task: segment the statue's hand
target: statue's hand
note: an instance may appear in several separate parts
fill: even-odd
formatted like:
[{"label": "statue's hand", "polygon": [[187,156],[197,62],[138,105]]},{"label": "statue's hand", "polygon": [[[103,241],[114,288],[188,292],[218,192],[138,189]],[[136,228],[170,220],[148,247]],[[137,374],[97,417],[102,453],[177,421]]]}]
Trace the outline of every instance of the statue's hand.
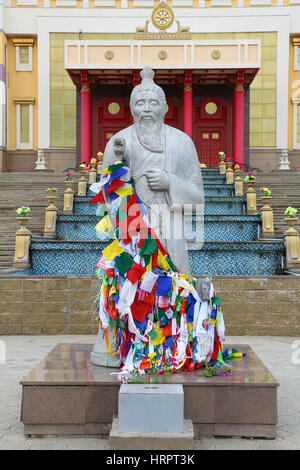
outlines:
[{"label": "statue's hand", "polygon": [[146,175],[148,183],[151,189],[155,191],[162,190],[167,190],[169,187],[169,181],[168,174],[164,170],[156,169],[152,169],[147,172]]}]

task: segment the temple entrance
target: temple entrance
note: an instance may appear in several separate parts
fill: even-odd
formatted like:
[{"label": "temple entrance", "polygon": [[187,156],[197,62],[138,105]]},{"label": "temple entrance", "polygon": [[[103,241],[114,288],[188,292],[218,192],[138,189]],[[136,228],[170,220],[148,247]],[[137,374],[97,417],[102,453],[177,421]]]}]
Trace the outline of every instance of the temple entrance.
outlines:
[{"label": "temple entrance", "polygon": [[[223,100],[223,98],[200,97],[193,104],[193,138],[200,162],[205,164],[209,167],[217,166],[219,161],[218,153],[223,150],[228,156],[232,155],[232,102]],[[123,90],[124,96],[100,97],[93,102],[93,154],[95,155],[100,150],[103,152],[107,143],[110,138],[121,130],[129,126],[133,123],[130,111],[129,100],[129,91]],[[165,118],[165,123],[180,130],[184,130],[184,118],[183,100],[180,95],[180,91],[176,89],[171,89],[162,85],[166,93],[167,104]]]},{"label": "temple entrance", "polygon": [[131,117],[129,105],[129,101],[122,97],[112,97],[106,98],[105,96],[101,102],[95,102],[93,108],[93,154],[95,155],[99,150],[104,152],[105,147],[110,138],[121,130],[131,125]]},{"label": "temple entrance", "polygon": [[209,167],[213,167],[218,165],[219,161],[218,153],[223,150],[228,157],[232,155],[232,101],[225,101],[220,97],[216,98],[210,97],[200,97],[200,103],[194,103],[194,115],[193,138],[200,162],[205,164]]},{"label": "temple entrance", "polygon": [[210,129],[212,128],[198,128],[196,137],[197,149],[198,155],[200,162],[206,164],[207,167],[212,167],[217,166],[219,162],[218,153],[224,149],[225,135],[224,129],[220,128]]}]

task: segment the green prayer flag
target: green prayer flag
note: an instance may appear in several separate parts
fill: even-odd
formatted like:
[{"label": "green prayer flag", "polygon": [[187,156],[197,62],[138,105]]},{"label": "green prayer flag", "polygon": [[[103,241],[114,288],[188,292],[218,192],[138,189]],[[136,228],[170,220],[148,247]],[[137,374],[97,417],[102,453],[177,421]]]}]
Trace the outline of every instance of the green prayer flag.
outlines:
[{"label": "green prayer flag", "polygon": [[169,257],[167,255],[166,260],[170,266],[171,270],[174,272],[178,272],[178,269]]},{"label": "green prayer flag", "polygon": [[121,331],[122,329],[122,332],[125,328],[125,321],[123,317],[121,318],[119,318],[119,327]]},{"label": "green prayer flag", "polygon": [[155,329],[153,328],[149,333],[148,331],[148,335],[151,339],[155,339],[157,337],[157,333]]},{"label": "green prayer flag", "polygon": [[221,363],[222,364],[224,364],[223,356],[222,355],[221,348],[219,348],[217,359],[217,361]]},{"label": "green prayer flag", "polygon": [[107,277],[107,274],[104,274],[106,275],[102,278],[102,282],[104,286],[105,286],[109,285],[109,281]]},{"label": "green prayer flag", "polygon": [[146,238],[140,250],[139,255],[143,257],[146,255],[146,256],[150,256],[154,254],[157,250],[158,249],[157,244],[155,239],[150,238]]},{"label": "green prayer flag", "polygon": [[214,296],[212,299],[212,304],[215,304],[217,306],[221,306],[221,301],[219,297],[218,296]]},{"label": "green prayer flag", "polygon": [[162,316],[163,315],[165,314],[165,310],[162,308],[158,307],[158,318],[159,320]]},{"label": "green prayer flag", "polygon": [[108,169],[109,172],[113,172],[120,168],[124,166],[126,162],[125,161],[121,161],[123,162],[115,164],[109,166]]},{"label": "green prayer flag", "polygon": [[128,253],[124,252],[116,259],[115,266],[116,267],[120,274],[124,276],[134,264],[134,260],[132,258]]},{"label": "green prayer flag", "polygon": [[116,319],[112,320],[110,317],[108,321],[110,327],[113,328],[115,328],[117,324],[117,323]]}]

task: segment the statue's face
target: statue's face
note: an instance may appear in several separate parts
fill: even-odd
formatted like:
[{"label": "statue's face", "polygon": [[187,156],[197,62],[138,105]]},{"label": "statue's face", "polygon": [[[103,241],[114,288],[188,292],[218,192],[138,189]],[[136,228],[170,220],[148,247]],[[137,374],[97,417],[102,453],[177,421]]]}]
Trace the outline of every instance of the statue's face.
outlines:
[{"label": "statue's face", "polygon": [[152,91],[140,91],[136,96],[135,100],[131,107],[131,111],[133,115],[135,122],[141,122],[145,123],[150,122],[154,123],[158,121],[163,121],[164,117],[165,105],[166,107],[165,101],[159,99],[158,94]]},{"label": "statue's face", "polygon": [[114,141],[114,151],[115,155],[121,156],[122,155],[126,152],[125,151],[126,144],[124,139],[117,139],[117,137]]}]

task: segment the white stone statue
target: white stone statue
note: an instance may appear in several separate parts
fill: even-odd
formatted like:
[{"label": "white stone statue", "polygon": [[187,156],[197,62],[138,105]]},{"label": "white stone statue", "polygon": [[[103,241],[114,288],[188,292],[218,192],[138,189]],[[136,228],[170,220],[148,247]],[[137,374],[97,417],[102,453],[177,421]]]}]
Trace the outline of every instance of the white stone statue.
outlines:
[{"label": "white stone statue", "polygon": [[[150,213],[150,223],[160,240],[167,250],[174,264],[185,274],[190,274],[190,266],[186,241],[182,233],[183,217],[183,205],[197,205],[198,210],[203,212],[204,206],[204,195],[200,165],[193,141],[184,133],[163,123],[166,107],[165,95],[161,87],[157,86],[153,81],[154,73],[150,67],[145,67],[141,73],[142,83],[134,88],[131,95],[130,105],[135,124],[116,134],[108,143],[105,150],[102,169],[106,168],[115,161],[125,157],[133,179],[135,191]],[[121,361],[107,352],[105,341],[99,331],[91,356],[91,363],[111,367],[119,367]],[[114,340],[109,328],[109,343]],[[170,220],[169,234],[166,225],[166,220]]]},{"label": "white stone statue", "polygon": [[188,135],[177,129],[164,124],[166,101],[164,90],[153,82],[154,72],[150,67],[145,67],[141,73],[142,82],[133,89],[130,100],[130,107],[134,120],[134,124],[117,133],[108,143],[105,149],[103,164],[103,168],[106,168],[116,160],[114,142],[116,138],[123,138],[126,144],[125,157],[129,166],[134,183],[136,193],[150,213],[151,225],[168,252],[174,264],[186,274],[190,274],[190,266],[187,247],[182,228],[183,223],[182,210],[184,205],[196,205],[203,213],[204,205],[204,195],[201,171],[200,165],[194,144]]}]

